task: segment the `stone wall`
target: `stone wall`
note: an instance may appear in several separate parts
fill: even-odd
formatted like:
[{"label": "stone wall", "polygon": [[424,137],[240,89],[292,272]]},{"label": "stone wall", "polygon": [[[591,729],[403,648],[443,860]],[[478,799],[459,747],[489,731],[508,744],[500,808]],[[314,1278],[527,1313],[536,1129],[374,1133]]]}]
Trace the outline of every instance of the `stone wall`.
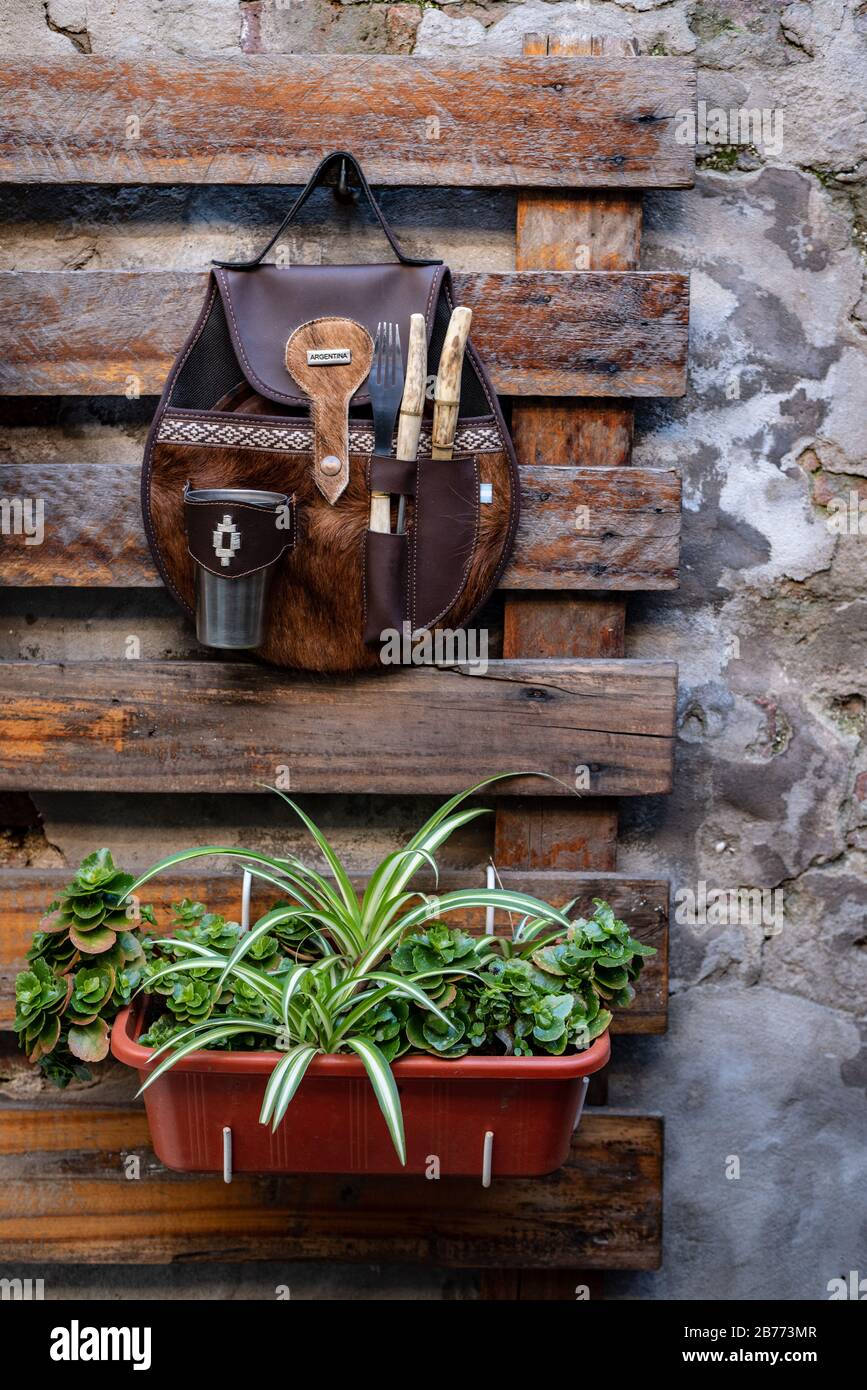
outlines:
[{"label": "stone wall", "polygon": [[[612,1103],[662,1110],[667,1119],[666,1260],[662,1273],[611,1278],[616,1298],[825,1298],[829,1279],[867,1266],[865,1123],[867,1020],[865,665],[867,521],[867,365],[862,277],[867,233],[867,6],[854,0],[777,3],[767,0],[600,0],[596,3],[390,3],[371,0],[5,0],[1,47],[11,55],[351,52],[518,54],[526,30],[634,34],[643,51],[696,57],[700,99],[710,108],[766,111],[763,139],[700,145],[700,173],[693,192],[647,196],[643,266],[692,272],[691,386],[684,400],[639,406],[635,462],[681,467],[685,482],[685,548],[681,591],[631,603],[628,655],[676,659],[680,666],[679,754],[675,795],[624,805],[621,869],[671,876],[675,890],[779,889],[782,918],[742,911],[729,924],[674,923],[672,1028],[664,1039],[617,1039],[610,1091]],[[286,189],[4,189],[0,268],[202,267],[212,255],[240,255],[262,239],[288,202]],[[285,832],[260,798],[117,797],[44,795],[5,799],[0,858],[11,864],[67,864],[106,840],[132,861],[144,835],[154,854],[205,832],[272,841]],[[162,593],[5,592],[0,657],[122,656],[125,636],[137,633],[145,657],[184,655],[196,643]],[[382,201],[408,246],[442,255],[455,267],[509,269],[513,256],[514,200],[509,194],[388,191]],[[5,402],[0,448],[15,457],[138,459],[153,402]],[[180,1296],[269,1296],[275,1283],[290,1282],[299,1297],[472,1297],[474,1281],[435,1272],[191,1268],[160,1285]],[[317,810],[350,854],[393,845],[416,817],[418,804],[332,798]],[[152,1296],[159,1286],[128,1271],[57,1271],[53,1289]],[[296,236],[299,258],[334,256],[340,235],[320,227],[321,201]],[[478,838],[457,847],[457,860],[472,864],[486,848]],[[371,230],[356,245],[359,260],[379,253]]]}]

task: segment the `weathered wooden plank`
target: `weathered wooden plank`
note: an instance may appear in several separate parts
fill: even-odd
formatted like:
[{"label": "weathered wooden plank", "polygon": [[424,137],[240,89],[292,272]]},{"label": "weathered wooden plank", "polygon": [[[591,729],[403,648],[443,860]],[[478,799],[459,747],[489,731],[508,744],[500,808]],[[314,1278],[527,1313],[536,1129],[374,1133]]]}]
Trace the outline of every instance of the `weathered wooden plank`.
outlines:
[{"label": "weathered wooden plank", "polygon": [[[537,189],[520,194],[517,201],[516,269],[564,272],[576,264],[588,269],[625,270],[638,269],[642,218],[640,196],[630,190],[552,193]],[[617,851],[617,807],[612,802],[558,803],[554,808],[538,797],[500,804],[496,821],[495,856],[515,867],[578,867],[614,870]],[[612,594],[582,598],[524,593],[509,596],[504,613],[504,655],[622,657],[625,650],[625,603]],[[593,403],[535,399],[514,403],[513,436],[522,455],[537,453],[544,446],[549,464],[564,467],[576,445],[583,463],[591,469],[613,465],[620,469],[631,463],[633,412]],[[634,62],[634,42],[615,36],[574,35],[562,37],[528,33],[524,38],[524,54],[590,54],[606,50]],[[602,1105],[607,1099],[607,1073],[591,1078],[589,1099]],[[528,1297],[539,1286],[532,1271],[522,1271],[518,1282]]]},{"label": "weathered wooden plank", "polygon": [[510,653],[525,651],[542,656],[548,649],[559,656],[577,657],[621,658],[625,649],[625,604],[617,595],[603,593],[582,594],[580,601],[570,592],[524,592],[520,596],[520,602],[509,602],[505,605],[504,624],[504,646]]},{"label": "weathered wooden plank", "polygon": [[337,148],[361,152],[367,177],[374,183],[403,185],[689,187],[694,179],[694,151],[676,138],[677,114],[695,105],[694,65],[687,60],[654,57],[637,64],[566,59],[546,63],[503,57],[427,59],[333,54],[308,56],[142,61],[95,57],[7,61],[0,68],[0,97],[5,113],[0,149],[0,179],[14,182],[175,183],[304,183],[321,157]]},{"label": "weathered wooden plank", "polygon": [[500,587],[511,589],[659,590],[678,586],[680,515],[680,478],[675,470],[568,468],[544,465],[522,467],[522,511],[514,558],[505,573]]},{"label": "weathered wooden plank", "polygon": [[[620,874],[561,874],[504,870],[500,876],[503,886],[526,892],[559,907],[577,898],[572,915],[588,915],[595,897],[607,899],[639,939],[656,948],[658,955],[647,960],[632,1007],[616,1015],[614,1031],[620,1033],[662,1033],[666,1027],[668,988],[668,935],[669,887],[666,881],[632,879]],[[0,1028],[8,1027],[14,1015],[14,976],[22,968],[36,923],[58,891],[69,881],[70,871],[29,869],[0,871]],[[205,902],[209,908],[236,920],[240,914],[240,874],[208,872],[205,860],[190,865],[186,876],[164,874],[150,882],[142,897],[155,907],[161,928],[168,925],[170,904],[185,897]],[[481,885],[485,872],[444,871],[438,885],[440,892]],[[484,929],[484,911],[450,915],[450,921],[474,932]],[[257,884],[253,896],[253,913],[266,910],[274,900],[274,891]],[[419,874],[416,883],[427,892],[435,887],[431,874]],[[505,917],[495,923],[498,934],[508,934],[511,929]],[[145,851],[132,869],[138,871],[147,867],[148,859]],[[364,878],[354,875],[355,889],[363,890]]]},{"label": "weathered wooden plank", "polygon": [[645,662],[490,661],[485,672],[468,666],[408,668],[347,679],[321,678],[265,670],[256,663],[119,661],[100,663],[9,662],[1,667],[5,701],[0,714],[0,789],[113,790],[120,783],[126,791],[251,791],[279,776],[297,792],[452,793],[466,784],[468,765],[476,779],[510,768],[540,770],[559,780],[544,781],[524,776],[502,785],[506,794],[574,795],[576,768],[586,768],[589,795],[664,793],[671,786],[676,676],[674,664]]},{"label": "weathered wooden plank", "polygon": [[537,796],[529,797],[498,801],[494,853],[495,861],[516,870],[613,871],[616,863],[617,837],[617,812],[609,800],[583,799],[580,804]]},{"label": "weathered wooden plank", "polygon": [[[577,263],[591,269],[633,270],[639,263],[642,212],[639,197],[631,192],[558,193],[534,191],[521,193],[517,202],[516,267],[520,270],[565,272]],[[498,862],[524,868],[557,867],[613,870],[616,862],[617,810],[611,803],[572,805],[532,798],[499,806],[494,849]],[[625,648],[625,603],[611,595],[580,598],[524,593],[507,599],[504,617],[504,656],[572,656],[598,659],[623,656]],[[631,475],[632,411],[612,406],[538,399],[516,402],[511,425],[519,457],[532,458],[544,451],[547,464],[563,469],[576,454],[590,473],[614,465],[619,477]],[[524,35],[524,53],[537,55],[606,53],[634,63],[632,40],[619,37]]]},{"label": "weathered wooden plank", "polygon": [[[676,396],[684,393],[688,323],[688,278],[675,273],[555,272],[455,275],[456,298],[474,308],[473,337],[499,392],[520,395]],[[194,272],[166,271],[8,272],[0,272],[0,319],[6,331],[0,359],[0,395],[159,394],[169,370],[196,317],[205,292],[205,276]]]},{"label": "weathered wooden plank", "polygon": [[[314,1259],[384,1263],[419,1260],[452,1267],[482,1268],[509,1264],[550,1269],[584,1263],[588,1268],[647,1269],[659,1267],[661,1251],[662,1122],[659,1117],[587,1111],[576,1133],[568,1165],[546,1178],[501,1178],[483,1190],[479,1180],[335,1176],[261,1177],[237,1175],[228,1187],[219,1178],[176,1174],[162,1168],[150,1153],[144,1111],[137,1107],[101,1111],[76,1107],[76,1097],[68,1092],[52,1110],[11,1107],[2,1109],[0,1168],[0,1258],[7,1262],[163,1263],[174,1259]],[[141,1155],[141,1179],[128,1181],[123,1159],[131,1152]]]},{"label": "weathered wooden plank", "polygon": [[[502,587],[514,589],[573,588],[662,590],[677,586],[680,519],[680,481],[676,470],[563,468],[532,464],[522,467],[522,515],[514,553],[502,580]],[[141,521],[138,465],[73,464],[0,464],[0,508],[3,512],[4,532],[0,557],[0,580],[5,585],[68,585],[82,587],[150,587],[162,584],[148,548]],[[42,503],[42,539],[37,545],[25,511],[16,526],[16,505]]]}]

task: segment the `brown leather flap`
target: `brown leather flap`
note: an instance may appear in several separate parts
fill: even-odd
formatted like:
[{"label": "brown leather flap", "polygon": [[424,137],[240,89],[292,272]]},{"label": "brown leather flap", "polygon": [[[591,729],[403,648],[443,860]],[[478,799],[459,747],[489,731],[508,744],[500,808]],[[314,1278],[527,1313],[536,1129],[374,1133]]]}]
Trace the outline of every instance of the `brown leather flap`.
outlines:
[{"label": "brown leather flap", "polygon": [[[416,266],[387,264],[355,266],[261,266],[245,271],[220,268],[214,271],[234,349],[246,379],[257,392],[274,402],[305,406],[307,398],[287,372],[284,356],[287,340],[302,323],[324,317],[351,317],[375,336],[378,323],[385,319],[398,322],[403,346],[409,343],[410,316],[416,312],[425,314],[429,342],[439,289],[446,268],[441,264]],[[353,398],[353,404],[369,404],[369,394],[360,389]]]}]

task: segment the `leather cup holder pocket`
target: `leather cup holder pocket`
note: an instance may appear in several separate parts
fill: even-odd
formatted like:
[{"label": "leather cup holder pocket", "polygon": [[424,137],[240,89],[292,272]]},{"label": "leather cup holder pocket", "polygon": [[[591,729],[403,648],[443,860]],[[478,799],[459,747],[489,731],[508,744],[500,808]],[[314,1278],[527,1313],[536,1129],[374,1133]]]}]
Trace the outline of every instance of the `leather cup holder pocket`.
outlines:
[{"label": "leather cup holder pocket", "polygon": [[247,488],[195,488],[188,482],[184,490],[184,517],[189,555],[204,569],[221,578],[232,579],[242,578],[274,564],[285,551],[294,549],[296,538],[295,497],[283,493]]},{"label": "leather cup holder pocket", "polygon": [[407,495],[410,520],[407,534],[366,532],[364,565],[364,642],[376,645],[385,630],[401,631],[404,622],[409,622],[412,633],[432,627],[454,608],[466,585],[479,533],[479,468],[475,455],[464,455],[448,460],[420,459],[414,464],[373,456],[368,469],[368,486],[372,492]]}]

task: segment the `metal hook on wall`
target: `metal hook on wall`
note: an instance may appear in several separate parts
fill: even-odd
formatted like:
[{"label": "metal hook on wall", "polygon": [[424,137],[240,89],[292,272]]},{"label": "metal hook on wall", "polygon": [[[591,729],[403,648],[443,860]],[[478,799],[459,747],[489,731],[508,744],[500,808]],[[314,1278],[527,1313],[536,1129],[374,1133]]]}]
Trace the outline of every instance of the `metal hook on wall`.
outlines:
[{"label": "metal hook on wall", "polygon": [[484,1188],[490,1188],[492,1177],[492,1163],[494,1136],[494,1131],[486,1131],[484,1135],[483,1148],[481,1183]]},{"label": "metal hook on wall", "polygon": [[241,913],[241,929],[242,933],[248,932],[250,928],[250,912],[252,881],[252,875],[249,869],[245,867],[243,871],[242,886]]},{"label": "metal hook on wall", "polygon": [[[485,935],[494,935],[495,929],[495,907],[490,905],[486,907],[485,920]],[[497,888],[497,877],[496,868],[492,860],[486,867],[486,889],[491,890]]]},{"label": "metal hook on wall", "polygon": [[338,178],[333,190],[335,198],[342,203],[349,203],[354,201],[354,190],[349,181],[349,171],[347,162],[344,157],[340,163],[340,168]]}]

